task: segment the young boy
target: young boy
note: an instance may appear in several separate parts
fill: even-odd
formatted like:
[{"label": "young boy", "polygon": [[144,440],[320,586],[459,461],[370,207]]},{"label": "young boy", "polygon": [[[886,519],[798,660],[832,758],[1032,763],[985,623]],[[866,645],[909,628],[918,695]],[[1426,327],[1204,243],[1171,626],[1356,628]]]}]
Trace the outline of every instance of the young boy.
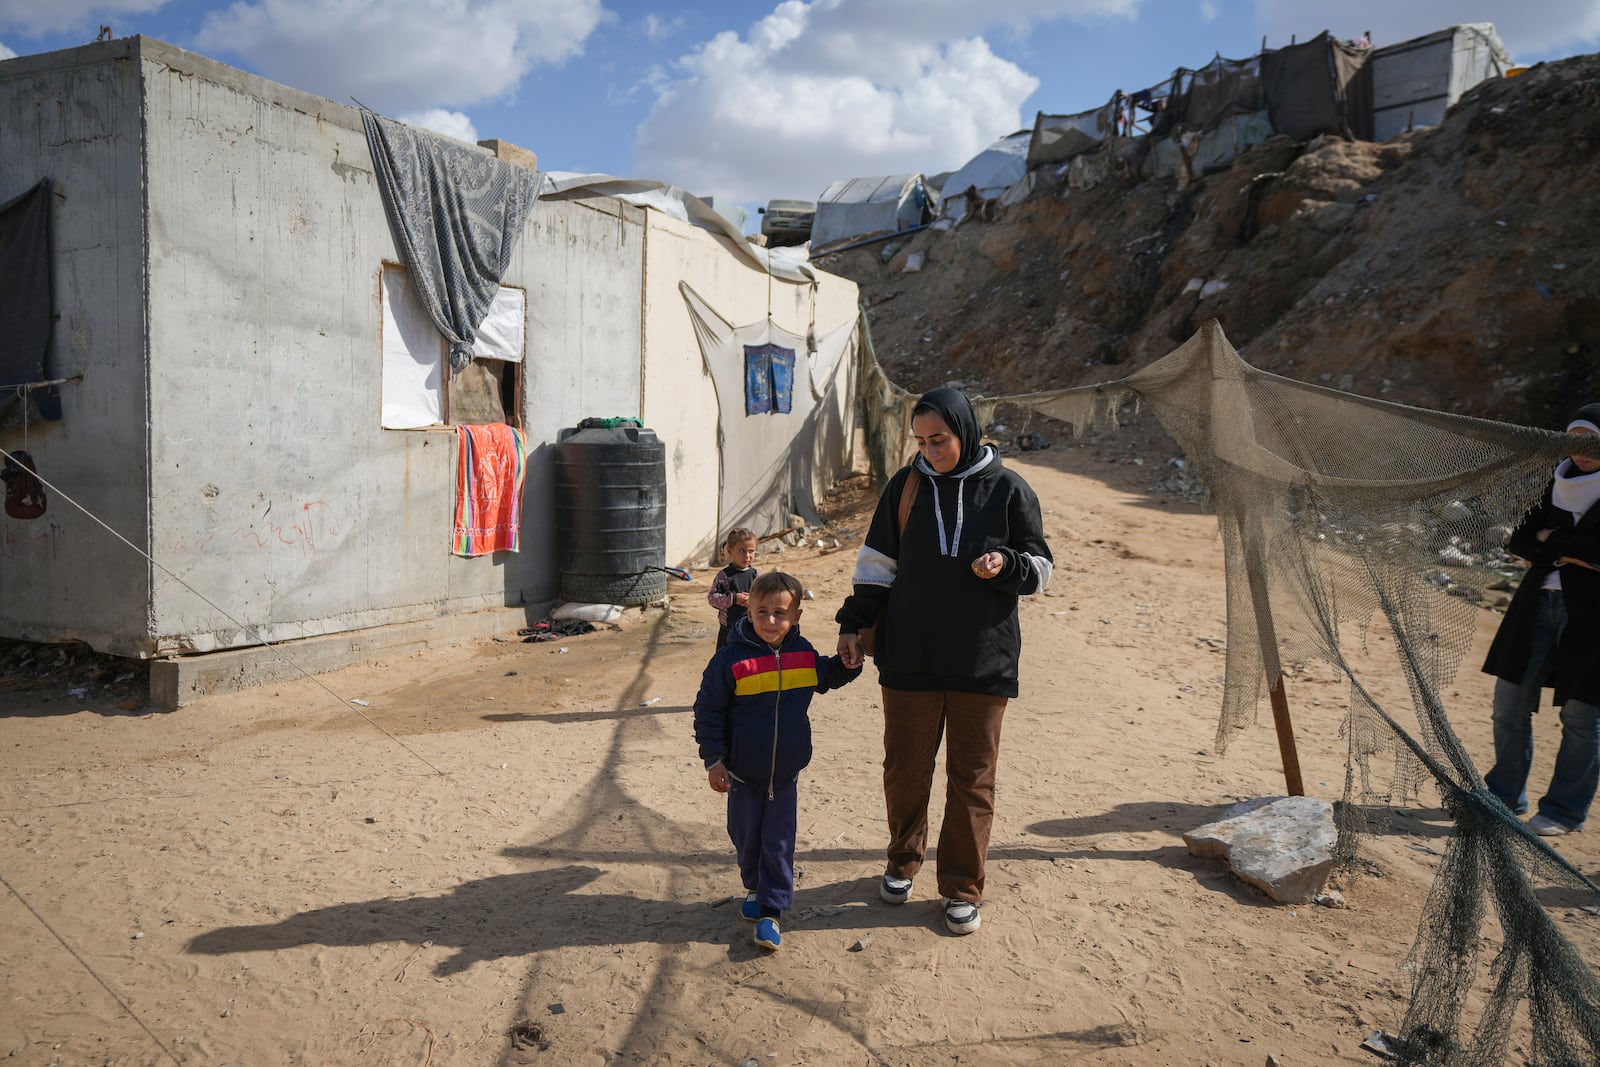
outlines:
[{"label": "young boy", "polygon": [[746,896],[741,908],[742,917],[756,923],[755,944],[775,951],[782,944],[778,917],[791,906],[797,815],[797,775],[811,759],[812,746],[808,707],[813,694],[840,687],[858,677],[862,668],[847,669],[838,657],[820,657],[798,630],[803,589],[795,577],[776,571],[760,575],[751,586],[747,617],[734,625],[726,646],[717,651],[707,666],[694,707],[695,735],[712,790],[728,794],[728,831],[736,851]]}]

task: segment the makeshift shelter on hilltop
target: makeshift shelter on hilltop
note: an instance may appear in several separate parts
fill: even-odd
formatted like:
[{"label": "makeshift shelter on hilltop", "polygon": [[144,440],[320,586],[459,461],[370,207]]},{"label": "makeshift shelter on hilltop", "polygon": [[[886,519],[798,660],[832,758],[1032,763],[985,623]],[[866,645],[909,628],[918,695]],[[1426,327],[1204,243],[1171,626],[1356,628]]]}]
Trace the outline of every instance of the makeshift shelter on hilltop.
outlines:
[{"label": "makeshift shelter on hilltop", "polygon": [[[812,518],[819,493],[851,468],[857,292],[854,283],[755,249],[709,207],[660,185],[594,177],[547,183],[488,150],[382,121],[371,144],[359,110],[294,90],[148,38],[128,37],[0,63],[0,204],[49,179],[49,269],[55,280],[49,366],[63,384],[61,421],[0,430],[0,448],[29,450],[55,491],[44,519],[0,518],[0,636],[40,641],[77,640],[122,656],[167,656],[408,623],[442,634],[446,616],[489,615],[482,633],[546,611],[559,597],[553,451],[562,431],[589,417],[640,419],[666,446],[664,564],[704,563],[728,524],[783,531],[792,513]],[[487,292],[503,305],[478,331],[495,351],[447,342],[387,212],[383,183],[405,186],[429,154],[453,159],[463,200],[498,186],[543,190],[522,216],[497,211],[492,191],[475,223],[503,219],[510,250]],[[454,555],[460,422],[503,422],[526,439],[520,551]],[[682,284],[727,322],[765,324],[788,340],[798,387],[762,415],[747,414],[743,352],[734,368],[707,364]],[[375,165],[385,138],[399,147],[389,169]],[[427,205],[399,203],[395,209],[427,223]],[[470,636],[466,618],[448,632]]]},{"label": "makeshift shelter on hilltop", "polygon": [[[1491,23],[1461,25],[1379,50],[1323,32],[1313,39],[1236,61],[1218,56],[1200,69],[1180,69],[1156,85],[1131,93],[1117,92],[1101,107],[1064,116],[1038,112],[1027,154],[1028,173],[1048,167],[1060,172],[1077,157],[1109,145],[1142,177],[1192,177],[1226,166],[1247,148],[1279,133],[1303,141],[1325,133],[1360,140],[1383,140],[1411,127],[1440,122],[1446,109],[1475,84],[1510,70],[1510,61]],[[1030,179],[1027,189],[1007,196],[1008,201],[1051,183]]]},{"label": "makeshift shelter on hilltop", "polygon": [[1026,159],[1028,169],[1066,162],[1075,156],[1097,147],[1107,138],[1116,134],[1120,103],[1120,92],[1111,102],[1094,109],[1067,115],[1053,115],[1037,112]]},{"label": "makeshift shelter on hilltop", "polygon": [[1027,174],[1027,157],[1033,134],[1029,129],[999,139],[985,148],[947,178],[940,187],[940,216],[959,220],[966,213],[966,198],[970,189],[980,200],[995,200]]},{"label": "makeshift shelter on hilltop", "polygon": [[1373,121],[1372,139],[1383,141],[1414,128],[1439,124],[1447,111],[1465,92],[1488,78],[1506,75],[1513,63],[1491,22],[1456,25],[1438,32],[1377,49],[1372,55]]},{"label": "makeshift shelter on hilltop", "polygon": [[[1225,164],[1246,147],[1279,132],[1304,140],[1323,132],[1370,139],[1370,73],[1365,67],[1370,48],[1337,39],[1326,31],[1310,41],[1268,51],[1242,61],[1219,57],[1198,70],[1180,69],[1164,82],[1128,95],[1118,90],[1104,106],[1074,115],[1037,115],[1028,155],[1028,169],[1064,163],[1112,138],[1149,140],[1137,153],[1154,176],[1172,174],[1185,157],[1209,166]],[[1151,147],[1164,140],[1173,142],[1170,152]],[[1205,133],[1217,133],[1206,143]]]},{"label": "makeshift shelter on hilltop", "polygon": [[928,220],[930,201],[922,174],[906,174],[883,177],[864,177],[838,180],[829,185],[818,201],[811,233],[811,249],[816,253],[828,247],[863,237],[894,233],[922,224]]}]

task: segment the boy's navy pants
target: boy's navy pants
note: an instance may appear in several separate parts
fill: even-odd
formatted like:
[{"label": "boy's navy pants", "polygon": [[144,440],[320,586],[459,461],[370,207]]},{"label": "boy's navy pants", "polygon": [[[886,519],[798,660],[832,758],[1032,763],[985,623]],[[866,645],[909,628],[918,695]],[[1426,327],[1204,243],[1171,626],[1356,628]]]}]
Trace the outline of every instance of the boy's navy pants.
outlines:
[{"label": "boy's navy pants", "polygon": [[767,783],[745,782],[734,779],[728,794],[728,832],[736,851],[743,885],[747,891],[755,891],[758,905],[786,912],[792,906],[794,857],[797,826],[797,780],[775,783],[769,801]]}]

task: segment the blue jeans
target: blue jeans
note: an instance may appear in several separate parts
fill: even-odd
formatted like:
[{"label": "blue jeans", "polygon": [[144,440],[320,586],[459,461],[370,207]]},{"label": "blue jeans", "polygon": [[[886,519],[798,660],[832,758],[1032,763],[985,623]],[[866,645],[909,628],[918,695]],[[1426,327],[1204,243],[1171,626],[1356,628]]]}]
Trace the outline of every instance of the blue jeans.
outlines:
[{"label": "blue jeans", "polygon": [[[1495,764],[1485,777],[1486,786],[1509,808],[1520,815],[1529,809],[1526,787],[1533,756],[1533,717],[1539,706],[1542,687],[1554,669],[1558,642],[1566,624],[1565,605],[1560,591],[1544,590],[1540,594],[1524,679],[1521,684],[1497,678],[1494,694],[1493,713]],[[1600,781],[1600,707],[1570,698],[1560,710],[1562,734],[1550,786],[1538,804],[1540,814],[1573,830],[1583,826]]]}]

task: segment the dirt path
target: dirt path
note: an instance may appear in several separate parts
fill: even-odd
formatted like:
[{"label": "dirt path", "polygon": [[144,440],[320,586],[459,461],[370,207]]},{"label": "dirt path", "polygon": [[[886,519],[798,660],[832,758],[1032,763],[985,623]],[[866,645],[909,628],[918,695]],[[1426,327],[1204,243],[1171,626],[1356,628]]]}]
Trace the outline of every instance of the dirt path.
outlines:
[{"label": "dirt path", "polygon": [[[1025,603],[1023,695],[1007,714],[984,930],[968,939],[945,935],[927,880],[910,906],[892,911],[875,901],[883,847],[879,711],[871,678],[813,704],[817,757],[802,783],[798,891],[779,955],[760,954],[736,912],[738,884],[718,797],[707,789],[692,746],[690,705],[716,630],[701,580],[627,630],[548,644],[493,641],[218,698],[169,714],[100,713],[26,692],[1,692],[0,872],[16,892],[0,897],[0,1055],[25,1063],[186,1064],[1096,1064],[1375,1064],[1358,1043],[1375,1028],[1397,1029],[1411,988],[1404,962],[1449,826],[1431,789],[1368,844],[1361,873],[1341,879],[1348,910],[1277,906],[1211,861],[1190,858],[1179,837],[1240,799],[1283,791],[1269,713],[1219,755],[1214,744],[1225,634],[1220,545],[1213,521],[1189,504],[1162,501],[1086,448],[1058,448],[1017,464],[1040,495],[1058,568],[1050,591]],[[1338,730],[1347,693],[1329,668],[1313,665],[1289,684],[1308,792],[1335,801],[1345,778]],[[865,519],[860,512],[838,523],[845,550],[765,552],[758,566],[791,570],[816,594],[801,628],[827,646]],[[1449,695],[1459,729],[1479,762],[1488,758],[1489,681],[1468,668]],[[1600,959],[1600,919],[1547,895],[1554,916],[1592,962]],[[1577,834],[1559,845],[1586,873],[1600,871],[1600,834]],[[1554,750],[1554,717],[1541,717],[1535,783],[1543,785]],[[1498,617],[1483,613],[1478,658]]]}]

